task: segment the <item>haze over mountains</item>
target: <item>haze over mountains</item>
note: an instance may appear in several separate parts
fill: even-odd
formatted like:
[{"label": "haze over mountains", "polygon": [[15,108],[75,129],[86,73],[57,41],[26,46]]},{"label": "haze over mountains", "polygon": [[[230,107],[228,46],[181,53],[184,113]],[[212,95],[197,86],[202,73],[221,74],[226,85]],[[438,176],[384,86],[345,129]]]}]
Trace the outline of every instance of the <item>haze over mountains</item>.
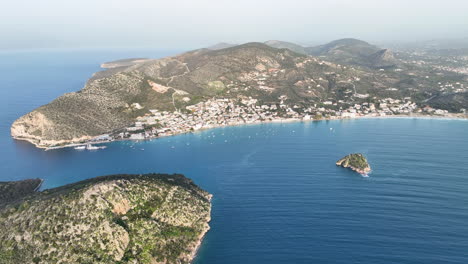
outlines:
[{"label": "haze over mountains", "polygon": [[206,46],[219,40],[241,43],[269,39],[324,42],[346,36],[352,36],[372,42],[420,40],[439,38],[466,38],[468,25],[466,17],[467,1],[457,0],[418,0],[406,1],[402,0],[384,1],[358,0],[309,1],[301,0],[278,1],[264,0],[249,1],[245,0],[229,1],[225,0],[173,1],[151,1],[145,0],[123,1],[107,0],[94,1],[85,0],[68,3],[56,0],[47,0],[41,1],[26,0],[22,1],[5,1],[0,11],[0,33],[2,37],[0,48],[76,48],[80,47],[93,48],[99,47],[104,48],[114,47],[141,48],[155,47],[180,50]]}]

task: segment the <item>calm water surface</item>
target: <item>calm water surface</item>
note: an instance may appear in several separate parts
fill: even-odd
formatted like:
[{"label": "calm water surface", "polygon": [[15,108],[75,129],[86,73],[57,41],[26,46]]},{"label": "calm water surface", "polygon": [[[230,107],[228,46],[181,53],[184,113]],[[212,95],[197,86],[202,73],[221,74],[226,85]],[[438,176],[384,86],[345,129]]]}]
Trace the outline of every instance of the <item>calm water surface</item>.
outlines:
[{"label": "calm water surface", "polygon": [[[49,151],[37,150],[29,144],[10,140],[9,127],[16,118],[64,93],[79,90],[90,75],[99,69],[99,64],[104,61],[128,57],[159,57],[177,53],[171,52],[119,50],[115,51],[98,51],[83,50],[54,52],[40,51],[0,53],[0,180],[16,180],[34,177],[45,178],[44,189],[96,176],[117,173],[141,173],[150,172],[183,173],[214,195],[211,227],[196,259],[197,264],[248,263],[468,263],[468,122],[455,120],[391,119],[370,119],[339,121],[257,125],[223,128],[145,142],[116,142],[108,145],[107,149],[93,152],[68,149]],[[367,156],[374,172],[367,178],[335,166],[336,160],[351,152],[362,152]]]}]

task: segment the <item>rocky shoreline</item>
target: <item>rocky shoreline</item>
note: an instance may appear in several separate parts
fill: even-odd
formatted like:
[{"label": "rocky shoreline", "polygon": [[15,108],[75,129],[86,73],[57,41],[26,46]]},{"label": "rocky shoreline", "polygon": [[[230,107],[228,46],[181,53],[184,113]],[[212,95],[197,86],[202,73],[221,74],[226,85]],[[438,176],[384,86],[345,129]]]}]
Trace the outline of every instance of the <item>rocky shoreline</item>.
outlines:
[{"label": "rocky shoreline", "polygon": [[[247,123],[244,122],[234,123],[227,125],[210,126],[201,128],[198,131],[210,130],[215,128],[237,126],[276,123],[310,122],[333,120],[348,120],[373,118],[377,119],[400,118],[432,119],[451,120],[449,119],[460,120],[468,120],[468,115],[458,114],[450,114],[439,116],[420,114],[413,114],[411,115],[398,115],[376,116],[367,115],[350,118],[351,117],[337,117],[335,116],[318,119],[310,119],[306,120],[302,118],[287,118],[277,119]],[[91,136],[85,138],[90,141],[82,142],[83,138],[69,141],[59,141],[64,145],[54,146],[48,146],[39,144],[36,139],[25,138],[23,137],[12,136],[13,139],[29,142],[39,149],[50,150],[74,147],[90,144],[102,144],[119,141],[139,141],[141,140],[125,139],[118,139],[110,141],[93,141]],[[152,137],[144,140],[150,140],[164,137],[173,136],[189,133],[193,133],[193,131],[187,131],[170,135]]]},{"label": "rocky shoreline", "polygon": [[[198,237],[194,247],[193,248],[193,249],[189,255],[190,262],[192,262],[195,258],[196,257],[204,239],[206,235],[210,229],[209,223],[211,222],[211,208],[210,206],[207,217],[205,220],[206,224],[204,229],[202,231]],[[212,196],[210,193],[209,198],[210,204],[211,202]]]},{"label": "rocky shoreline", "polygon": [[13,202],[25,196],[34,194],[39,190],[43,183],[43,179],[36,178],[38,179],[29,179],[17,181],[5,182],[0,182],[0,205],[6,203]]},{"label": "rocky shoreline", "polygon": [[[429,101],[435,101],[421,87],[432,87],[434,80],[425,78],[422,72],[416,73],[396,69],[387,71],[363,68],[356,69],[285,49],[278,49],[262,43],[247,43],[217,51],[206,49],[192,51],[170,57],[149,60],[137,58],[119,60],[101,65],[110,69],[95,73],[80,91],[65,94],[48,103],[18,118],[11,126],[11,136],[16,139],[28,141],[40,148],[49,149],[88,143],[100,143],[121,139],[141,140],[223,126],[251,124],[263,122],[287,122],[291,119],[297,121],[391,116],[396,115],[417,115],[454,116],[450,113],[466,113],[464,93],[455,88],[454,94],[460,94],[461,100],[449,99],[457,103],[456,108],[445,103],[432,105]],[[403,95],[424,93],[422,98]],[[403,85],[396,85],[410,78],[413,82]]]},{"label": "rocky shoreline", "polygon": [[350,154],[344,157],[336,162],[336,165],[341,167],[350,169],[362,175],[366,175],[371,172],[371,168],[366,158],[362,154],[358,153],[353,153],[355,154]]}]

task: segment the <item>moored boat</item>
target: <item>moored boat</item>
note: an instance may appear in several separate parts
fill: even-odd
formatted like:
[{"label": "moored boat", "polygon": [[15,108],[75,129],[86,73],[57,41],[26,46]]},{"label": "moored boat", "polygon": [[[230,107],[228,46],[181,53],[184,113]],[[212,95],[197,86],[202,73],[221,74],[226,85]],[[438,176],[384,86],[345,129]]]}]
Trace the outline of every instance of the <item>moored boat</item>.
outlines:
[{"label": "moored boat", "polygon": [[86,149],[89,150],[95,150],[104,149],[107,147],[105,146],[94,146],[90,144],[87,144]]}]

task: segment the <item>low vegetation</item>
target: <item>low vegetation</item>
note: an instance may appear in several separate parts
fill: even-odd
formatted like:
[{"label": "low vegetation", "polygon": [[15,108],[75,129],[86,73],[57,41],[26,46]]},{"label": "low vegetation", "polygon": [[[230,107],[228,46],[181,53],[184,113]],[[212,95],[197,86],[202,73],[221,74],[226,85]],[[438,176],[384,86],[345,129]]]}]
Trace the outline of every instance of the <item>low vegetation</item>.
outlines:
[{"label": "low vegetation", "polygon": [[39,188],[42,183],[42,179],[28,179],[26,180],[10,182],[0,182],[0,205],[7,203],[12,202],[23,197],[34,193]]},{"label": "low vegetation", "polygon": [[[461,114],[468,109],[466,90],[468,80],[465,67],[425,62],[414,54],[395,53],[356,39],[344,39],[310,49],[300,49],[300,46],[285,42],[249,43],[218,50],[200,49],[164,59],[131,60],[116,62],[120,66],[96,73],[81,91],[64,95],[20,118],[12,124],[11,133],[14,138],[27,141],[44,148],[85,142],[96,136],[120,131],[131,125],[140,117],[151,115],[153,111],[172,113],[182,113],[196,104],[218,99],[236,101],[253,98],[258,102],[255,107],[275,105],[277,109],[269,111],[281,113],[281,106],[299,114],[308,109],[316,113],[345,110],[358,105],[369,105],[388,100],[394,102],[416,104],[410,110],[420,114],[426,113],[422,109],[426,106]],[[383,112],[400,114],[399,109],[394,109],[382,107]]]},{"label": "low vegetation", "polygon": [[203,236],[209,228],[211,195],[197,187],[191,180],[179,175],[146,174],[148,175],[119,175],[100,177],[65,186],[36,193],[5,205],[0,208],[0,263],[190,263]]},{"label": "low vegetation", "polygon": [[336,165],[351,169],[356,171],[360,173],[366,173],[370,171],[370,167],[366,158],[361,154],[357,153],[355,154],[350,154],[341,159],[336,162]]}]

